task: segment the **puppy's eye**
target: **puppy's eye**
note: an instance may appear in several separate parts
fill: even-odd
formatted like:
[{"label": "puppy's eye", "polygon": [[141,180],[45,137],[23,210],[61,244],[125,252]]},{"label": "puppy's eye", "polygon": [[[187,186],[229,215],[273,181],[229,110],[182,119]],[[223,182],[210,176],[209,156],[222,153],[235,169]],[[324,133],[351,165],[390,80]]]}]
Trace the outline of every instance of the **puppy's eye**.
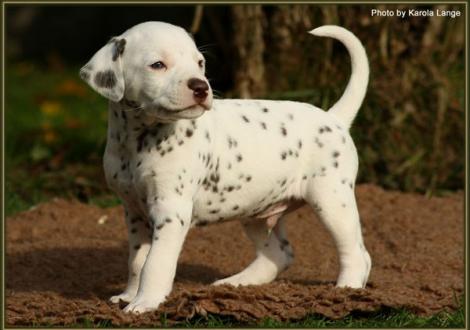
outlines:
[{"label": "puppy's eye", "polygon": [[166,67],[166,66],[163,62],[159,61],[156,62],[150,65],[151,68],[156,70],[165,69]]},{"label": "puppy's eye", "polygon": [[204,67],[204,61],[203,60],[199,60],[198,63],[199,67],[202,68]]}]

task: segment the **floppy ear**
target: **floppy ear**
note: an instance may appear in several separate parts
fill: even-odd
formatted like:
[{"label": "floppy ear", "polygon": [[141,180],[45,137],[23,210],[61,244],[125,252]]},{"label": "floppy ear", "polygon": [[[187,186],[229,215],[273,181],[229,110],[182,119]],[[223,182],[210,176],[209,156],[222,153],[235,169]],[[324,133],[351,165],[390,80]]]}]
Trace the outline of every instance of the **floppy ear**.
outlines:
[{"label": "floppy ear", "polygon": [[85,81],[96,91],[110,100],[117,102],[123,98],[125,88],[121,60],[121,56],[125,50],[126,40],[122,39],[112,38],[109,42],[96,53],[87,64],[80,69],[80,77]]}]

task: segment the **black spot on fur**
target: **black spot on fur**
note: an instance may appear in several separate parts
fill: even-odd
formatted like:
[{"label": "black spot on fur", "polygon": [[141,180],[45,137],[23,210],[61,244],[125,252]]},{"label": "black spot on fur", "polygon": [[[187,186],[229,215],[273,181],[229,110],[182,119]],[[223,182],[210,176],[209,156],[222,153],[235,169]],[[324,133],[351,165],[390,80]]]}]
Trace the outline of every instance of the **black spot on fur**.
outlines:
[{"label": "black spot on fur", "polygon": [[164,223],[157,225],[156,228],[158,230],[160,230],[164,227]]},{"label": "black spot on fur", "polygon": [[238,207],[240,206],[236,205],[234,206],[233,206],[232,210],[234,210],[234,211],[240,208]]},{"label": "black spot on fur", "polygon": [[286,159],[287,153],[286,152],[282,152],[281,155],[281,159],[284,160]]},{"label": "black spot on fur", "polygon": [[266,123],[262,122],[260,122],[260,124],[262,128],[262,129],[266,130],[267,128],[267,127]]},{"label": "black spot on fur", "polygon": [[284,137],[285,136],[287,135],[287,131],[285,127],[283,126],[281,126],[281,133]]},{"label": "black spot on fur", "polygon": [[186,131],[186,135],[187,137],[191,137],[193,135],[193,131],[192,130],[188,128]]},{"label": "black spot on fur", "polygon": [[142,133],[137,136],[137,152],[141,152],[143,148],[146,136],[147,136],[148,132],[147,130],[144,130]]},{"label": "black spot on fur", "polygon": [[214,174],[214,173],[210,175],[210,180],[216,183],[219,182],[220,177],[219,176],[218,174]]},{"label": "black spot on fur", "polygon": [[251,176],[247,176],[246,179],[247,182],[251,181]]},{"label": "black spot on fur", "polygon": [[289,242],[285,239],[281,239],[280,244],[281,251],[282,249],[283,251],[285,247],[289,245]]},{"label": "black spot on fur", "polygon": [[209,213],[211,214],[215,214],[220,212],[220,209],[213,209],[215,210],[210,210]]},{"label": "black spot on fur", "polygon": [[334,159],[335,158],[339,157],[340,153],[338,151],[334,151],[332,155],[333,155]]},{"label": "black spot on fur", "polygon": [[125,49],[126,41],[126,39],[114,39],[114,46],[112,60],[115,61],[117,60],[120,55],[122,55]]},{"label": "black spot on fur", "polygon": [[134,246],[135,251],[136,250],[139,250],[141,246],[142,245],[138,244]]},{"label": "black spot on fur", "polygon": [[167,223],[171,223],[172,221],[172,219],[168,218],[166,218],[165,221]]},{"label": "black spot on fur", "polygon": [[295,119],[294,118],[293,114],[288,114],[288,118],[291,120]]},{"label": "black spot on fur", "polygon": [[241,160],[243,159],[241,154],[239,154],[236,156],[236,160],[239,162],[243,161]]},{"label": "black spot on fur", "polygon": [[269,111],[268,108],[265,107],[261,110],[265,113],[267,113]]},{"label": "black spot on fur", "polygon": [[242,119],[247,123],[251,122],[250,121],[245,115],[242,115]]},{"label": "black spot on fur", "polygon": [[338,163],[336,160],[333,164],[334,167],[337,168],[338,168]]},{"label": "black spot on fur", "polygon": [[104,88],[112,88],[116,85],[117,81],[117,79],[115,73],[111,70],[107,70],[105,71],[100,71],[96,73],[94,80],[95,84],[99,87]]}]

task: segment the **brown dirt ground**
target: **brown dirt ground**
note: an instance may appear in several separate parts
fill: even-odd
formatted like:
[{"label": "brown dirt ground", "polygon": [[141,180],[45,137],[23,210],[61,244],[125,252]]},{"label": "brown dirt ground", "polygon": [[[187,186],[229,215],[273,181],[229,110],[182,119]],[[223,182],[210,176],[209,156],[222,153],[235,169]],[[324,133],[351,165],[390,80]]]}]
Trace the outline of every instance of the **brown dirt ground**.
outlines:
[{"label": "brown dirt ground", "polygon": [[[254,321],[267,317],[287,321],[301,318],[311,313],[319,313],[332,318],[342,317],[353,311],[373,311],[385,306],[405,308],[421,315],[429,315],[445,309],[455,309],[464,287],[464,237],[463,192],[444,197],[425,198],[419,195],[385,191],[373,185],[362,185],[356,188],[366,245],[372,257],[373,265],[367,289],[356,290],[334,288],[334,282],[337,271],[337,259],[332,240],[310,209],[304,207],[290,214],[288,233],[296,255],[295,263],[274,282],[266,285],[236,288],[227,286],[213,287],[208,284],[215,280],[242,270],[254,257],[253,248],[238,221],[191,229],[179,261],[174,291],[158,312],[135,316],[124,315],[118,307],[107,302],[108,297],[119,292],[125,287],[127,262],[126,231],[121,207],[102,209],[72,201],[57,199],[7,219],[6,242],[7,249],[6,270],[6,325],[70,325],[85,319],[97,321],[110,320],[113,325],[149,326],[159,324],[161,312],[165,312],[169,320],[185,320],[197,315],[215,314],[232,316],[241,321]],[[106,223],[97,220],[107,215]]]}]

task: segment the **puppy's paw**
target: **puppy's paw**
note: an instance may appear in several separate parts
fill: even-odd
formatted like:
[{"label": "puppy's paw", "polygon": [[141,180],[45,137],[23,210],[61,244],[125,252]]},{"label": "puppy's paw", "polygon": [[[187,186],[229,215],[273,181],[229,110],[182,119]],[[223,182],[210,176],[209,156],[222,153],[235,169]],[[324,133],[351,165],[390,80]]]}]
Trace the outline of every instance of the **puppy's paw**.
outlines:
[{"label": "puppy's paw", "polygon": [[362,288],[365,288],[367,283],[371,267],[371,259],[369,253],[362,247],[360,252],[354,257],[351,257],[348,264],[342,269],[338,278],[336,286],[339,287]]},{"label": "puppy's paw", "polygon": [[229,285],[235,286],[235,287],[240,285],[239,281],[235,280],[230,277],[222,279],[218,280],[217,280],[210,285],[212,285],[216,286],[228,284]]},{"label": "puppy's paw", "polygon": [[135,297],[136,293],[123,292],[121,294],[110,297],[109,300],[112,303],[116,304],[120,302],[121,301],[128,303],[132,301]]},{"label": "puppy's paw", "polygon": [[129,303],[123,310],[125,313],[129,313],[140,314],[156,310],[162,301],[158,299],[152,299],[141,297],[137,297]]}]

